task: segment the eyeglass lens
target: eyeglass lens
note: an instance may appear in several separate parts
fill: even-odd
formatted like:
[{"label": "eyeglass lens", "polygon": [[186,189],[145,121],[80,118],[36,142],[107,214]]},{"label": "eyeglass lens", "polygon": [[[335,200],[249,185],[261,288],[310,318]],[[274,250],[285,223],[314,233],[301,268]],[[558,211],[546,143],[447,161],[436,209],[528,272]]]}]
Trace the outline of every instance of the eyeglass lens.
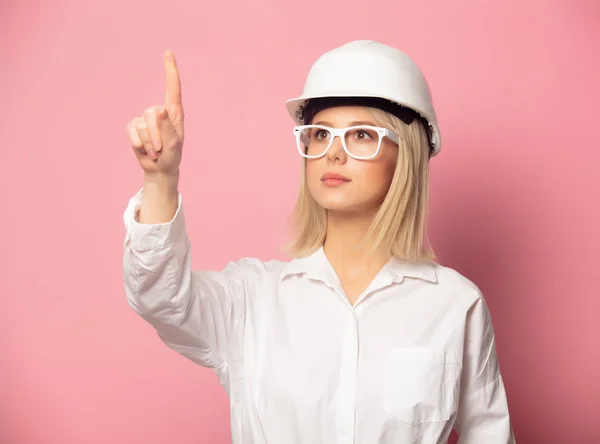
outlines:
[{"label": "eyeglass lens", "polygon": [[[380,134],[372,128],[364,127],[355,127],[346,131],[344,139],[347,148],[351,155],[355,157],[362,158],[372,157],[377,151],[380,141]],[[316,127],[308,127],[303,129],[302,133],[299,139],[299,147],[301,152],[309,156],[321,156],[328,150],[332,140],[332,134],[328,129]]]}]

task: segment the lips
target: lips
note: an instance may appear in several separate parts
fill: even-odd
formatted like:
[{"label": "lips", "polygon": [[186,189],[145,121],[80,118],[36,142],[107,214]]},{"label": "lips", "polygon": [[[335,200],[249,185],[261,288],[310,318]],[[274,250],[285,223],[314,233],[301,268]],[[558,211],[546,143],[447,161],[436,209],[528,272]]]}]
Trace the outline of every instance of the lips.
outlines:
[{"label": "lips", "polygon": [[352,181],[348,178],[342,175],[335,173],[326,173],[321,177],[321,181],[327,181],[329,180],[334,181],[338,181],[348,182]]}]

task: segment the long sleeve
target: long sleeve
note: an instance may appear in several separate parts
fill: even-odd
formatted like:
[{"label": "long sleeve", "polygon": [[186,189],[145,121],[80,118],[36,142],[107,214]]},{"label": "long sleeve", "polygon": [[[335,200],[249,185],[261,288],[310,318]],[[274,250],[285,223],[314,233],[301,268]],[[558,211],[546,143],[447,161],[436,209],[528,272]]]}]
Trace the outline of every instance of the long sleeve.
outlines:
[{"label": "long sleeve", "polygon": [[132,309],[152,326],[166,345],[191,360],[205,367],[216,368],[242,350],[240,342],[245,312],[245,298],[243,273],[239,264],[231,262],[221,271],[191,271],[191,247],[186,230],[182,199],[180,194],[177,212],[170,222],[162,224],[139,224],[136,218],[143,190],[139,191],[129,202],[124,214],[126,231],[123,261],[123,275],[127,300]]},{"label": "long sleeve", "polygon": [[461,395],[457,420],[455,426],[459,436],[458,444],[516,444],[510,418],[506,394],[496,352],[495,335],[489,311],[484,298],[480,296],[468,312],[465,345],[465,355],[461,387]]}]

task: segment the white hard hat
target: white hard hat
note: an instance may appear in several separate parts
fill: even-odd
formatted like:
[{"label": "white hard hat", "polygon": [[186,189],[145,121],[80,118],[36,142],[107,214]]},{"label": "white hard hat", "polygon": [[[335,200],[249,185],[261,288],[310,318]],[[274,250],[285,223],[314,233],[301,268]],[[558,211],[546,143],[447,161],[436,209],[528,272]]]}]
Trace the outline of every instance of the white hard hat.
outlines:
[{"label": "white hard hat", "polygon": [[410,57],[398,49],[371,40],[360,40],[347,43],[331,50],[320,56],[312,66],[306,79],[302,95],[287,101],[287,110],[297,124],[303,124],[302,111],[310,99],[329,97],[367,97],[385,99],[415,111],[427,122],[433,157],[439,153],[441,148],[441,138],[436,116],[432,102],[430,88],[422,72]]}]

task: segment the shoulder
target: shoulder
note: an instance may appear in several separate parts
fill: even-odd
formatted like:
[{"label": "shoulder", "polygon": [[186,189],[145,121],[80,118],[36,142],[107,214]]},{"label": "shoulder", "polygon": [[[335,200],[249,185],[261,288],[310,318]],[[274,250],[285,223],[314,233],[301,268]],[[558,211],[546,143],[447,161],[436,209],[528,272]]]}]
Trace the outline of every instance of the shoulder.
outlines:
[{"label": "shoulder", "polygon": [[278,278],[289,263],[285,261],[275,259],[265,260],[255,257],[243,257],[237,260],[229,262],[225,268],[235,269],[243,276],[248,279]]},{"label": "shoulder", "polygon": [[484,294],[478,285],[465,275],[450,267],[440,265],[436,263],[434,266],[436,271],[437,281],[437,289],[443,297],[448,299],[451,306],[460,312],[471,325],[476,325],[475,331],[481,327],[490,331],[493,329],[490,310]]},{"label": "shoulder", "polygon": [[475,282],[465,275],[453,268],[436,263],[432,263],[436,276],[436,286],[438,290],[448,297],[455,299],[457,302],[461,302],[470,306],[481,302],[485,303],[485,299],[482,290]]}]

